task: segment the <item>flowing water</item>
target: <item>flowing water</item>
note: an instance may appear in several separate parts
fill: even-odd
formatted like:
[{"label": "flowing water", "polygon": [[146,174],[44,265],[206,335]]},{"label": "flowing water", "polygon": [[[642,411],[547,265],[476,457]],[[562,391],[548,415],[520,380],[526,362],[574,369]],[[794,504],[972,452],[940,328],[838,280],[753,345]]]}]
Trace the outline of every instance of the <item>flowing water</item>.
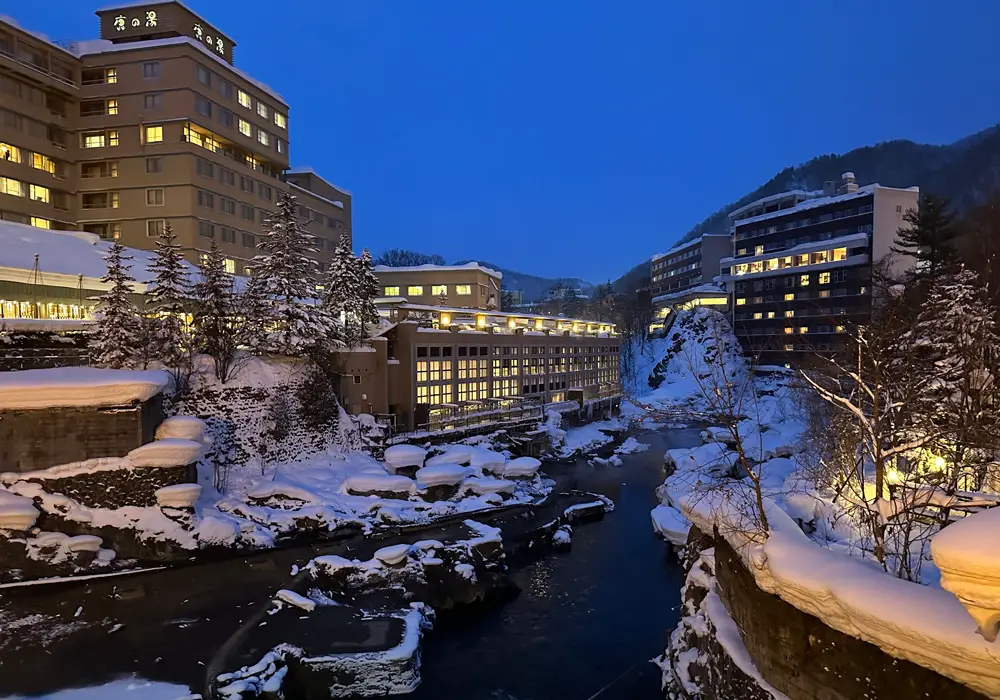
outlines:
[{"label": "flowing water", "polygon": [[671,430],[640,436],[640,441],[650,445],[649,451],[624,456],[624,466],[591,466],[582,461],[570,468],[579,488],[608,495],[617,507],[603,522],[575,528],[571,553],[553,555],[513,573],[523,592],[506,605],[443,618],[426,640],[422,659],[422,685],[411,698],[418,700],[452,698],[464,700],[596,700],[660,698],[660,670],[649,661],[665,649],[667,633],[676,625],[684,574],[678,562],[652,530],[649,513],[656,504],[654,490],[663,480],[663,450],[700,444],[697,430]]}]

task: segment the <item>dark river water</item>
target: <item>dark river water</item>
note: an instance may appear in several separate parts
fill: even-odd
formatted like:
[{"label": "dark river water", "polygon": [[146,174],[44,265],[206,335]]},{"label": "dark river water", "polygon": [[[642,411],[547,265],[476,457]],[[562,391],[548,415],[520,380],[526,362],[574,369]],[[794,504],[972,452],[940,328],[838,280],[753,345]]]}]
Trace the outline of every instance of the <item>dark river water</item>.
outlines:
[{"label": "dark river water", "polygon": [[[410,697],[419,700],[591,700],[660,698],[658,668],[648,661],[664,650],[667,632],[676,625],[683,572],[666,545],[654,536],[648,514],[655,505],[654,488],[663,481],[663,449],[700,444],[697,430],[668,430],[639,437],[651,449],[624,457],[623,467],[577,464],[546,466],[562,485],[605,494],[617,505],[604,521],[576,527],[570,553],[554,554],[512,573],[522,593],[506,603],[442,616],[423,642],[422,685]],[[176,568],[145,576],[116,578],[68,587],[38,586],[0,591],[0,697],[43,697],[64,700],[166,700],[185,694],[185,686],[200,693],[211,661],[237,628],[257,610],[268,608],[277,583],[286,579],[293,563],[302,566],[310,557],[308,548],[273,552],[239,562]],[[138,678],[168,684],[166,688],[143,687]],[[81,694],[61,689],[92,687]],[[117,678],[115,689],[99,686]]]},{"label": "dark river water", "polygon": [[617,509],[602,522],[575,528],[571,553],[550,556],[514,573],[513,577],[523,591],[515,600],[490,610],[471,612],[467,617],[442,619],[425,642],[422,666],[423,683],[410,699],[508,700],[595,700],[660,698],[660,670],[648,660],[664,651],[667,633],[677,624],[683,571],[665,543],[653,534],[648,512],[656,505],[654,488],[663,481],[663,449],[700,444],[697,430],[672,430],[639,437],[651,449],[624,457],[625,466],[572,466],[579,488],[605,494],[613,499]]}]

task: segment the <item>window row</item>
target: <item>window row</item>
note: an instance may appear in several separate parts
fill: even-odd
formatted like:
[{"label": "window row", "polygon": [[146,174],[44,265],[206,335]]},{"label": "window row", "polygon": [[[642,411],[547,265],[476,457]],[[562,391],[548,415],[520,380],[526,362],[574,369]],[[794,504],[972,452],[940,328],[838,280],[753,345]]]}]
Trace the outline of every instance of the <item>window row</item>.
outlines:
[{"label": "window row", "polygon": [[[755,281],[751,283],[747,282],[736,282],[735,287],[735,293],[744,293],[748,291],[762,291],[773,290],[783,287],[795,287],[798,279],[798,286],[809,286],[811,277],[808,273],[797,277],[793,276],[781,278],[772,278]],[[832,271],[818,273],[817,278],[819,285],[843,282],[847,280],[847,270],[834,270]]]},{"label": "window row", "polygon": [[848,251],[846,247],[840,247],[835,249],[791,256],[783,256],[745,263],[736,263],[731,266],[731,274],[735,276],[760,273],[766,271],[780,270],[785,268],[806,266],[846,260],[848,256]]},{"label": "window row", "polygon": [[254,154],[223,140],[212,132],[208,132],[194,124],[188,123],[184,125],[182,137],[184,141],[242,163],[252,169],[266,174],[277,179],[281,173],[274,167]]},{"label": "window row", "polygon": [[9,162],[27,165],[33,168],[47,172],[50,174],[56,174],[56,161],[42,154],[28,151],[12,145],[0,142],[0,159]]},{"label": "window row", "polygon": [[[46,140],[53,146],[60,149],[68,149],[70,136],[67,132],[57,126],[24,116],[10,110],[0,108],[0,132],[10,130],[21,132],[35,139]],[[4,100],[0,99],[0,104],[4,104]]]},{"label": "window row", "polygon": [[[448,285],[431,285],[429,288],[422,285],[411,285],[406,287],[407,296],[421,296],[425,294],[425,290],[429,289],[429,293],[434,296],[443,296],[448,294]],[[472,295],[472,285],[466,284],[454,285],[454,293],[457,295]],[[400,286],[386,286],[384,289],[384,296],[389,297],[396,297],[400,296]]]},{"label": "window row", "polygon": [[753,229],[742,230],[736,234],[736,240],[742,240],[749,238],[777,233],[781,231],[791,230],[811,225],[819,224],[850,217],[872,213],[874,207],[870,204],[865,204],[855,208],[849,208],[810,216],[798,219],[789,220],[775,224],[760,226]]},{"label": "window row", "polygon": [[287,115],[271,107],[263,101],[253,99],[250,94],[239,88],[234,88],[233,84],[221,76],[214,73],[201,64],[196,64],[196,79],[205,86],[214,86],[217,93],[231,100],[235,99],[240,106],[252,111],[256,102],[256,112],[262,118],[272,120],[277,127],[287,130]]},{"label": "window row", "polygon": [[49,188],[20,181],[12,178],[0,177],[0,193],[46,203],[51,203],[51,192]]}]

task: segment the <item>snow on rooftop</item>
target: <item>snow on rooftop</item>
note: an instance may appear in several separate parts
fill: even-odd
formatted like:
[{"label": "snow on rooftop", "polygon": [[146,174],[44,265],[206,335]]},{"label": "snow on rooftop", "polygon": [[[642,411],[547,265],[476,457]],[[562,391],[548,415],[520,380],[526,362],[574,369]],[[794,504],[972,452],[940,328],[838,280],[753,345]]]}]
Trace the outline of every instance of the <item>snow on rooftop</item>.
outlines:
[{"label": "snow on rooftop", "polygon": [[893,188],[882,186],[876,183],[858,187],[857,191],[840,194],[824,196],[814,196],[790,208],[778,210],[734,222],[734,226],[741,226],[777,217],[796,213],[814,208],[872,195],[877,189],[889,190],[919,192],[919,188],[914,186],[906,188]]},{"label": "snow on rooftop", "polygon": [[728,293],[717,285],[713,283],[704,283],[699,285],[655,297],[651,300],[654,304],[660,302],[705,294],[715,294],[728,295]]},{"label": "snow on rooftop", "polygon": [[46,35],[26,28],[19,24],[17,20],[8,15],[0,14],[0,22],[5,23],[20,30],[49,45],[49,46],[69,55],[73,55],[73,52],[51,39]]},{"label": "snow on rooftop", "polygon": [[134,371],[130,370],[101,369],[89,367],[64,367],[60,368],[1,372],[0,377],[0,410],[23,410],[56,407],[87,406],[112,406],[129,404],[135,401],[145,401],[169,386],[171,382],[169,373],[159,370]]},{"label": "snow on rooftop", "polygon": [[350,191],[331,182],[318,173],[312,166],[296,166],[287,170],[286,173],[294,175],[299,174],[306,174],[314,176],[346,195],[353,196]]},{"label": "snow on rooftop", "polygon": [[200,42],[191,37],[181,36],[150,40],[119,43],[114,43],[108,40],[98,39],[75,42],[73,52],[78,56],[126,51],[154,47],[187,44],[194,47],[226,68],[237,74],[262,91],[281,103],[287,108],[287,103],[283,97],[267,85],[253,78],[225,60]]},{"label": "snow on rooftop", "polygon": [[339,200],[330,200],[312,191],[295,184],[291,182],[287,182],[288,185],[295,190],[302,192],[337,208],[344,209],[344,203]]},{"label": "snow on rooftop", "polygon": [[773,202],[789,198],[794,196],[809,197],[813,197],[821,195],[823,191],[819,190],[808,191],[799,189],[794,189],[760,198],[738,208],[729,213],[729,217],[735,217],[747,210]]},{"label": "snow on rooftop", "polygon": [[502,279],[502,273],[487,267],[481,265],[477,262],[472,261],[461,265],[436,265],[428,264],[415,266],[401,267],[395,267],[383,265],[378,265],[374,267],[374,272],[416,272],[439,271],[449,271],[478,270],[495,277]]},{"label": "snow on rooftop", "polygon": [[700,243],[705,237],[730,237],[730,234],[726,233],[707,233],[692,240],[680,242],[665,252],[655,254],[650,258],[654,261],[669,255],[675,252],[689,248],[696,244]]}]

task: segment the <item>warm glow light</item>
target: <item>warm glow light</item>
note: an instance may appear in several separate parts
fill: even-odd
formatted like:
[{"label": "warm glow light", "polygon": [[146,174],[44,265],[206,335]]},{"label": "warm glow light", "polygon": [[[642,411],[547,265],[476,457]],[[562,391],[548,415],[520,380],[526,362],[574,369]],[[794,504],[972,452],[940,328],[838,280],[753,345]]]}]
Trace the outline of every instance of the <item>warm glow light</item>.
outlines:
[{"label": "warm glow light", "polygon": [[486,317],[481,315],[476,317],[476,324],[478,328],[484,328],[486,325]]},{"label": "warm glow light", "polygon": [[509,318],[508,321],[508,325],[511,329],[516,327],[516,320],[513,318]]},{"label": "warm glow light", "polygon": [[886,477],[887,481],[891,484],[898,484],[902,483],[903,479],[902,475],[898,469],[894,467],[890,467],[886,473]]},{"label": "warm glow light", "polygon": [[935,456],[933,461],[934,467],[938,469],[942,469],[945,467],[946,463],[945,459],[940,456]]},{"label": "warm glow light", "polygon": [[450,325],[451,321],[450,315],[447,313],[441,313],[440,318],[440,325],[446,326]]},{"label": "warm glow light", "polygon": [[538,331],[539,330],[543,329],[543,323],[542,319],[536,319],[535,322],[535,327]]}]

